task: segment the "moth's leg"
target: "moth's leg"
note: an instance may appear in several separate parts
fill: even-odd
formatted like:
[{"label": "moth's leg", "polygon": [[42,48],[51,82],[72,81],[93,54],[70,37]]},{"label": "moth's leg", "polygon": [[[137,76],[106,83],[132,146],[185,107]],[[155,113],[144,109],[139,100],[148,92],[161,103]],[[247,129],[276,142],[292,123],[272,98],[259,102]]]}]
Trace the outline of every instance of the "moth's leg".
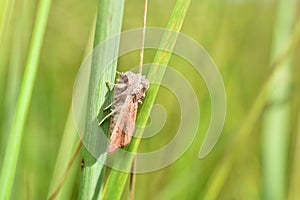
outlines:
[{"label": "moth's leg", "polygon": [[98,124],[99,127],[107,118],[108,118],[115,113],[113,112],[110,113],[103,118]]},{"label": "moth's leg", "polygon": [[125,92],[127,91],[124,91],[119,94],[114,96],[114,99],[121,99],[119,97],[127,93]]},{"label": "moth's leg", "polygon": [[99,127],[107,118],[108,118],[114,114],[122,108],[120,107],[118,108],[117,108],[103,118],[98,124]]},{"label": "moth's leg", "polygon": [[115,102],[114,101],[112,102],[107,106],[104,108],[102,109],[105,110],[106,110],[112,106]]},{"label": "moth's leg", "polygon": [[122,75],[124,73],[122,72],[117,71],[116,72],[118,75]]},{"label": "moth's leg", "polygon": [[112,83],[107,81],[106,84],[110,86],[116,86],[118,84]]},{"label": "moth's leg", "polygon": [[106,110],[120,100],[121,99],[117,99],[113,101],[109,104],[109,105],[104,108],[103,110]]},{"label": "moth's leg", "polygon": [[107,85],[114,86],[121,87],[121,88],[126,86],[126,84],[122,83],[116,83],[106,82]]}]

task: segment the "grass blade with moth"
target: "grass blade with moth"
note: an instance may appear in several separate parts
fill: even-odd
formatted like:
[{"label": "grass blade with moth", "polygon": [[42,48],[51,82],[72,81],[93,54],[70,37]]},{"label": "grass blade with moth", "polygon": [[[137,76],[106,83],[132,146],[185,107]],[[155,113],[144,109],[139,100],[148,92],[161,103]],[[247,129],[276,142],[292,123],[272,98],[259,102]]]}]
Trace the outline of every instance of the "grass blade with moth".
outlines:
[{"label": "grass blade with moth", "polygon": [[[120,199],[122,195],[129,174],[124,172],[119,171],[112,169],[110,173],[103,191],[103,195],[100,199]],[[184,21],[190,2],[190,0],[177,0],[166,28],[176,32],[180,31]],[[157,65],[162,65],[166,66],[168,63],[172,54],[171,52],[167,52],[162,50],[158,50],[155,56],[154,60],[147,77],[150,82],[154,81],[159,83],[162,79],[166,68],[158,68]],[[159,89],[159,85],[154,85],[149,88],[147,94],[147,98],[144,100],[142,108],[139,113],[137,117],[137,123],[141,126],[146,125],[153,104]],[[164,35],[161,43],[163,48],[165,44],[173,47],[176,41],[176,35]],[[134,138],[133,139],[130,144],[128,149],[133,152],[137,151],[140,141]],[[130,169],[133,158],[133,157],[125,161],[124,166]],[[134,134],[143,134],[137,132]]]},{"label": "grass blade with moth", "polygon": [[[115,44],[108,45],[106,49],[98,54],[93,56],[90,76],[87,101],[87,105],[86,122],[92,121],[91,117],[94,116],[94,112],[99,112],[101,106],[105,100],[105,95],[107,92],[107,87],[105,84],[106,81],[114,82],[117,64],[116,61],[112,63],[109,69],[104,72],[100,80],[96,77],[99,73],[99,71],[105,62],[108,55],[118,55],[118,44],[114,43]],[[124,0],[111,1],[109,0],[98,0],[98,9],[96,26],[94,38],[94,47],[95,47],[102,42],[111,37],[117,35],[121,32],[124,6]],[[95,159],[83,145],[82,152],[84,163],[84,167],[82,171],[79,190],[79,199],[97,199],[101,193],[101,190],[104,177],[104,165]],[[91,143],[91,148],[99,148],[93,142],[93,134],[97,134],[98,127],[97,124],[91,123],[86,123],[84,136],[87,142]],[[107,132],[108,128],[103,131]]]}]

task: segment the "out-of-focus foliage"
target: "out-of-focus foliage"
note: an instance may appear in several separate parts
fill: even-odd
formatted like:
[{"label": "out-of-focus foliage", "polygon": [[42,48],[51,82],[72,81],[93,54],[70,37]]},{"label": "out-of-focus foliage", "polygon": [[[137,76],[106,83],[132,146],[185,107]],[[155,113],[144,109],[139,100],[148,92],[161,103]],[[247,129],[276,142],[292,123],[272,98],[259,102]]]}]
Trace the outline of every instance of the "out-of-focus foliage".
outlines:
[{"label": "out-of-focus foliage", "polygon": [[[207,0],[201,1],[193,0],[190,6],[182,29],[183,33],[193,38],[205,48],[218,66],[225,85],[227,97],[227,117],[221,137],[214,149],[205,159],[199,160],[198,155],[210,118],[210,97],[202,78],[196,74],[188,63],[177,56],[172,56],[169,65],[178,70],[187,78],[196,91],[201,111],[201,118],[198,134],[194,142],[181,158],[171,165],[158,171],[137,175],[135,192],[137,199],[202,199],[211,189],[212,177],[228,155],[223,153],[228,149],[242,124],[246,123],[245,119],[265,82],[269,77],[274,25],[279,5],[277,1],[269,0],[233,0],[229,1]],[[45,199],[48,194],[57,155],[72,99],[72,90],[77,71],[86,54],[85,50],[88,44],[98,1],[61,0],[53,2],[51,9],[40,60],[28,117],[26,122],[13,190],[13,199]],[[0,65],[0,166],[2,163],[13,114],[26,59],[38,0],[29,1],[24,5],[21,0],[16,0],[7,25],[1,36]],[[216,197],[220,199],[261,199],[263,195],[262,153],[261,118],[258,118],[245,145],[239,146],[231,152],[234,156],[233,162]],[[299,56],[293,56],[291,62],[291,82],[286,101],[291,105],[289,131],[287,135],[288,146],[285,175],[286,179],[285,190],[285,198],[296,199],[300,197],[300,191],[294,188],[299,184],[299,152],[300,84]],[[168,118],[164,128],[154,137],[142,141],[139,151],[151,151],[161,147],[170,141],[180,122],[180,112],[176,98],[167,90],[163,88],[159,92],[157,102],[165,107]],[[149,0],[147,27],[165,27],[176,1]],[[137,0],[125,1],[123,24],[123,30],[142,27],[144,2]],[[120,57],[118,71],[124,71],[139,64],[139,51]],[[71,182],[70,196],[77,198],[78,192],[79,174],[73,173],[75,178]],[[145,50],[145,63],[152,62],[155,50]],[[17,27],[21,20],[22,26],[21,36],[17,34]],[[290,55],[299,55],[299,45]],[[294,25],[299,15],[298,9],[295,18]],[[18,55],[18,64],[14,62]],[[16,55],[16,48],[20,49]],[[273,105],[269,103],[266,108]]]}]

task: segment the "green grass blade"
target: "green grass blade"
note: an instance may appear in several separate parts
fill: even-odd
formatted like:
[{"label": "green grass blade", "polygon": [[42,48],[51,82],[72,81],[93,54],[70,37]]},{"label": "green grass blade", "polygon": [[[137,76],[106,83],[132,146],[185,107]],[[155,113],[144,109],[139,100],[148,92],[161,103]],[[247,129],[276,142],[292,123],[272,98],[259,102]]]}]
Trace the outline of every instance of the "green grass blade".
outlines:
[{"label": "green grass blade", "polygon": [[[5,41],[2,43],[3,47],[0,51],[1,51],[0,55],[0,67],[1,65],[0,74],[4,77],[0,77],[0,96],[3,97],[3,109],[0,108],[1,112],[4,116],[4,118],[0,120],[1,121],[0,125],[2,133],[6,133],[10,132],[10,129],[15,111],[16,103],[19,89],[22,70],[22,50],[24,50],[22,47],[22,42],[24,26],[25,11],[26,10],[22,9],[17,10],[18,16],[21,19],[15,22],[11,22],[13,25],[5,32],[11,32],[14,39],[11,43],[11,48],[7,44],[9,41],[8,36],[6,33]],[[0,146],[4,149],[8,136],[7,134],[0,134]],[[2,64],[2,60],[6,60],[1,56],[6,56],[10,58],[8,64]],[[6,86],[3,96],[2,91],[3,85],[6,80]],[[5,73],[3,67],[4,65],[7,69],[7,75],[5,79]],[[0,106],[2,105],[1,102],[2,99],[0,99]],[[21,3],[27,3],[25,1]],[[2,163],[1,159],[0,166]],[[7,56],[5,51],[7,51]]]},{"label": "green grass blade", "polygon": [[22,137],[23,130],[29,107],[36,74],[38,67],[38,63],[43,39],[46,28],[47,21],[50,8],[51,2],[50,0],[44,0],[40,2],[37,13],[36,20],[31,43],[28,56],[24,75],[21,86],[17,104],[16,110],[13,121],[13,124],[8,141],[0,176],[0,199],[9,199],[10,197],[15,175],[16,169]]},{"label": "green grass blade", "polygon": [[[114,82],[117,65],[117,62],[113,62],[110,68],[104,72],[100,80],[96,77],[99,73],[107,55],[118,55],[118,44],[113,44],[103,51],[93,55],[89,83],[87,104],[86,123],[84,136],[84,140],[91,144],[91,148],[98,148],[94,142],[93,144],[93,136],[98,133],[98,127],[93,123],[87,123],[93,121],[92,117],[95,111],[99,112],[101,106],[105,100],[105,95],[107,92],[107,88],[105,84],[106,81]],[[94,42],[94,47],[110,37],[120,34],[122,25],[124,5],[124,0],[113,1],[107,0],[99,0]],[[96,160],[89,152],[86,148],[82,148],[82,151],[84,163],[84,168],[81,174],[81,178],[79,192],[79,199],[98,199],[101,193],[102,184],[104,179],[104,165]],[[103,131],[107,132],[108,128]]]},{"label": "green grass blade", "polygon": [[[124,172],[119,171],[112,169],[105,186],[103,193],[102,199],[120,199],[122,195],[127,179],[129,174]],[[158,65],[162,65],[166,66],[168,63],[172,54],[172,53],[161,50],[158,50],[155,56],[154,60],[147,77],[150,81],[150,82],[154,81],[157,83],[161,82],[166,68],[158,67]],[[176,32],[180,31],[184,21],[190,2],[189,0],[177,0],[174,8],[166,28]],[[139,113],[137,117],[137,123],[142,127],[146,125],[149,115],[159,89],[159,85],[151,85],[147,93],[147,98],[144,100],[142,108]],[[173,47],[176,41],[176,35],[172,35],[165,34],[161,42],[162,48],[166,45]],[[133,139],[128,149],[133,152],[137,151],[140,141],[134,138]],[[127,167],[127,169],[130,169],[133,157],[128,158],[122,165]],[[136,131],[135,135],[140,135],[143,133]]]},{"label": "green grass blade", "polygon": [[[282,65],[280,71],[278,71],[274,80],[273,80],[268,99],[270,105],[264,114],[263,121],[263,127],[262,132],[263,136],[262,140],[263,182],[263,191],[264,199],[271,199],[278,200],[286,198],[286,181],[288,145],[290,128],[289,126],[290,122],[290,103],[286,101],[290,95],[289,91],[291,78],[291,70],[290,59],[288,58]],[[284,48],[286,43],[290,37],[292,25],[295,20],[295,13],[298,2],[295,0],[288,0],[290,1],[281,0],[279,4],[273,35],[273,40],[271,56],[272,61],[277,57],[280,50]]]}]

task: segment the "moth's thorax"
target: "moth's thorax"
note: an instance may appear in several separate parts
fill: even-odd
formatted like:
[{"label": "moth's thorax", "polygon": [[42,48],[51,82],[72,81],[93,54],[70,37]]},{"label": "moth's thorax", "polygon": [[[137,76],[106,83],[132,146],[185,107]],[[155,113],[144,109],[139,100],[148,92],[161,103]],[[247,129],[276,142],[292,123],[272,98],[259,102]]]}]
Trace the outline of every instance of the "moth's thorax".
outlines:
[{"label": "moth's thorax", "polygon": [[115,89],[115,97],[122,98],[118,100],[124,100],[125,102],[126,97],[131,96],[137,101],[143,98],[145,95],[146,90],[149,88],[149,82],[145,77],[140,74],[136,74],[132,72],[126,72],[121,74],[117,81],[117,85]]}]

